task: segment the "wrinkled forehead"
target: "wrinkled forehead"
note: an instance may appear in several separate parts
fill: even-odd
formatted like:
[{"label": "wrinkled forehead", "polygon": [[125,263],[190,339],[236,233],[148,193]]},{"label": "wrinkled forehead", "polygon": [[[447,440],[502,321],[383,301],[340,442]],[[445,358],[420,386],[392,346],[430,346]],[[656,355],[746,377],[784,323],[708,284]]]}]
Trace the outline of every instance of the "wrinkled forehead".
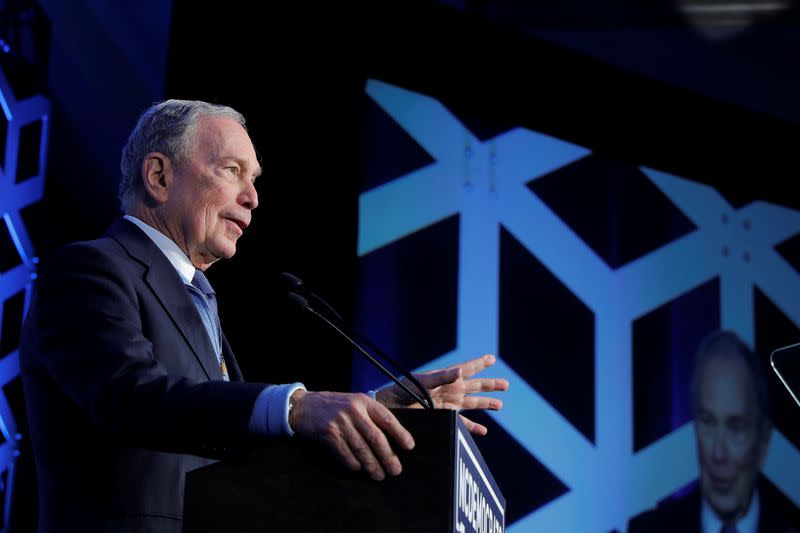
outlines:
[{"label": "wrinkled forehead", "polygon": [[204,116],[199,119],[195,126],[194,136],[197,147],[206,150],[213,150],[219,152],[225,150],[237,149],[241,150],[249,148],[250,150],[254,151],[251,140],[245,129],[238,121],[231,117],[223,116]]},{"label": "wrinkled forehead", "polygon": [[200,118],[195,126],[194,139],[189,155],[190,158],[200,158],[208,162],[217,162],[223,159],[232,159],[252,173],[258,175],[261,170],[253,143],[244,127],[236,119],[225,116],[207,116]]}]

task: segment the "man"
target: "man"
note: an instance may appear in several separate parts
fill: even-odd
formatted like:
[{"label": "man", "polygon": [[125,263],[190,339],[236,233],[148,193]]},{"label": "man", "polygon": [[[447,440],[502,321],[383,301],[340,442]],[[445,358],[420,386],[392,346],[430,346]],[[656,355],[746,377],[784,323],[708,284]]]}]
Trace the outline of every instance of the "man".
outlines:
[{"label": "man", "polygon": [[[39,483],[40,531],[181,531],[184,475],[263,436],[294,434],[323,442],[349,469],[363,469],[375,480],[402,472],[395,448],[412,449],[414,439],[387,408],[413,405],[393,386],[378,392],[375,399],[363,394],[307,391],[302,384],[269,385],[243,382],[241,372],[218,322],[215,297],[203,272],[219,259],[232,257],[259,201],[254,182],[262,170],[240,114],[233,109],[195,101],[170,100],[150,107],[141,117],[122,152],[120,197],[125,217],[115,222],[101,239],[70,245],[42,266],[36,291],[27,315],[20,346],[22,374]],[[438,406],[454,409],[500,409],[499,400],[469,394],[507,389],[506,380],[471,378],[495,361],[490,355],[418,377]],[[464,419],[470,431],[483,435],[485,427]]]},{"label": "man", "polygon": [[765,533],[795,531],[789,525],[788,517],[794,514],[787,501],[759,475],[768,447],[772,427],[766,378],[760,361],[747,345],[731,331],[717,331],[706,337],[698,348],[693,369],[690,390],[699,465],[699,487],[680,499],[669,501],[633,519],[629,527],[629,532],[653,532],[680,531],[684,533]]}]

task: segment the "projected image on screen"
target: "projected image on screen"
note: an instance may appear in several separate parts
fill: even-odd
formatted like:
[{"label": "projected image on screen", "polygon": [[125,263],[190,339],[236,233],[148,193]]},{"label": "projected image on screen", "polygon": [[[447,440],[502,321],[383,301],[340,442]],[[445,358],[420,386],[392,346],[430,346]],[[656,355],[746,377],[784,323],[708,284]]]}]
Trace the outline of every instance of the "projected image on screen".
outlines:
[{"label": "projected image on screen", "polygon": [[[776,339],[799,335],[800,212],[761,201],[733,207],[717,189],[667,172],[618,161],[589,149],[523,127],[487,133],[472,130],[437,98],[371,79],[365,89],[367,138],[364,184],[359,201],[359,283],[358,328],[387,352],[417,371],[442,367],[485,353],[495,353],[499,363],[490,371],[511,381],[502,411],[480,416],[491,435],[477,441],[508,502],[507,525],[510,532],[588,532],[627,531],[631,519],[651,510],[688,504],[671,514],[697,512],[693,523],[699,528],[702,501],[710,501],[714,516],[746,515],[753,500],[764,515],[782,515],[794,527],[800,496],[800,413],[774,375],[764,375],[765,397],[741,360],[723,358],[712,374],[723,377],[693,391],[694,359],[700,345],[719,329],[733,333],[765,370]],[[353,387],[364,390],[383,384],[385,379],[356,358]],[[728,434],[736,431],[746,450],[737,456]],[[717,401],[721,387],[742,404]]]}]

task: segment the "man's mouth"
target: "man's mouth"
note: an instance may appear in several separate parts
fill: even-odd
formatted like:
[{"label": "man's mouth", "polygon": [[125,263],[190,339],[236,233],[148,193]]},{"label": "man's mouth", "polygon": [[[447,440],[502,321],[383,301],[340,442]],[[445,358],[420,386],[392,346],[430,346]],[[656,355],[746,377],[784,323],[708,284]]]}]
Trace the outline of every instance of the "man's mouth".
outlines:
[{"label": "man's mouth", "polygon": [[225,217],[225,220],[227,220],[235,224],[242,232],[248,227],[249,223],[243,220],[227,217]]},{"label": "man's mouth", "polygon": [[711,484],[715,491],[722,492],[729,492],[733,487],[735,482],[735,478],[717,476],[710,473],[709,477]]}]

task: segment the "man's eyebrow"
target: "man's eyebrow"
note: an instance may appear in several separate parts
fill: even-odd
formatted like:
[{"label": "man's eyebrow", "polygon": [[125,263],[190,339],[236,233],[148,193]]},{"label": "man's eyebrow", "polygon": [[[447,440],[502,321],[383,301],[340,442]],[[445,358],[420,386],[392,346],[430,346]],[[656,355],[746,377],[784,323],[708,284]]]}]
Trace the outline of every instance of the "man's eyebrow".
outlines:
[{"label": "man's eyebrow", "polygon": [[738,414],[733,414],[726,417],[726,421],[731,422],[747,422],[749,417],[745,414],[737,413]]},{"label": "man's eyebrow", "polygon": [[[228,159],[234,162],[242,168],[246,170],[249,166],[249,162],[245,159],[238,157],[234,156],[230,156],[222,159]],[[253,180],[254,179],[261,175],[264,169],[260,166],[257,166],[252,175]]]}]

